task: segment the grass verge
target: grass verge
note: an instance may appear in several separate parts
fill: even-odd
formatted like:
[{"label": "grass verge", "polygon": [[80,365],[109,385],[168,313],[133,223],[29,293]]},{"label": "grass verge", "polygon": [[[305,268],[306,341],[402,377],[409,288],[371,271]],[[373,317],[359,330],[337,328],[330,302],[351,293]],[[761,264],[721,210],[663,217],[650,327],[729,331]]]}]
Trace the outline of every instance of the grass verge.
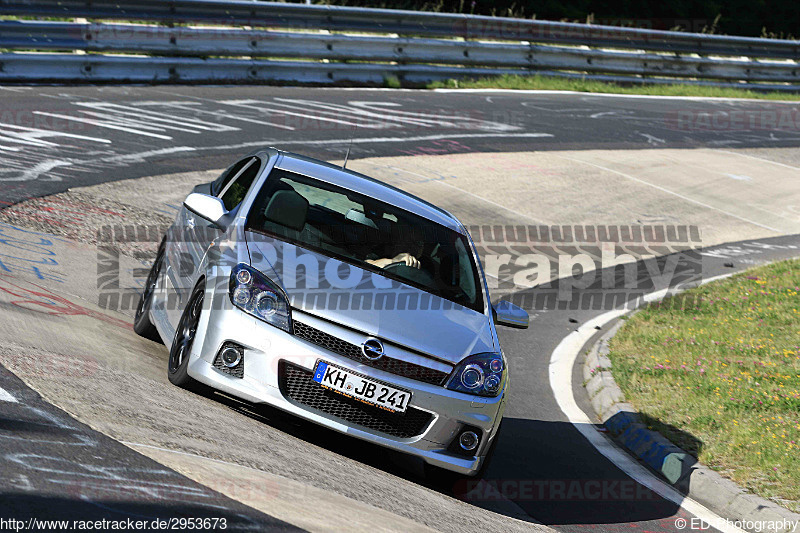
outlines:
[{"label": "grass verge", "polygon": [[734,88],[718,88],[685,84],[661,85],[624,86],[619,84],[579,79],[549,77],[537,75],[530,76],[504,75],[497,77],[490,77],[473,80],[451,80],[430,83],[427,87],[431,89],[438,88],[484,88],[522,90],[559,90],[581,92],[646,95],[677,96],[712,97],[743,98],[771,100],[800,100],[800,94],[783,92],[763,92]]},{"label": "grass verge", "polygon": [[626,396],[653,428],[689,451],[696,451],[699,460],[761,496],[771,499],[794,511],[800,511],[800,297],[800,260],[792,260],[754,269],[728,279],[697,288],[645,308],[633,315],[611,341],[611,359],[614,377]]}]

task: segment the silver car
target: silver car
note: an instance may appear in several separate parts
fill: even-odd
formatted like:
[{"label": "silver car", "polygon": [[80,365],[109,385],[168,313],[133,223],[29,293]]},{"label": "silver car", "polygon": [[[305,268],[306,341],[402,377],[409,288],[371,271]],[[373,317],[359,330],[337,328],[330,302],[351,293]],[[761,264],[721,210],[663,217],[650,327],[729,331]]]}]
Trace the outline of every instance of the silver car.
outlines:
[{"label": "silver car", "polygon": [[528,313],[506,301],[493,306],[474,244],[464,226],[448,212],[380,181],[324,162],[271,148],[253,153],[231,166],[213,183],[200,185],[189,195],[161,245],[142,294],[135,321],[136,333],[170,345],[168,376],[173,385],[188,386],[195,380],[245,401],[268,404],[331,429],[421,458],[426,464],[466,475],[477,475],[491,453],[503,414],[509,380],[506,359],[499,345],[495,324],[521,328],[528,326]]}]

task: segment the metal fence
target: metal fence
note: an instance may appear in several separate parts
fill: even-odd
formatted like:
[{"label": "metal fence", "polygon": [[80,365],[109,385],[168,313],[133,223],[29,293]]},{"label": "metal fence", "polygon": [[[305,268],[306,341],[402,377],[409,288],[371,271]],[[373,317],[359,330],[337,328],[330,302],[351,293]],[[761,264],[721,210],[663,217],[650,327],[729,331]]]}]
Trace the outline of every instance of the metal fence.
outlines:
[{"label": "metal fence", "polygon": [[0,81],[173,82],[250,82],[269,81],[382,83],[392,77],[407,83],[424,83],[432,80],[510,74],[540,74],[632,83],[689,83],[780,90],[800,90],[800,41],[736,37],[469,15],[247,1],[199,0],[0,0],[0,14],[22,17],[55,18],[67,21],[13,20],[0,22]]}]

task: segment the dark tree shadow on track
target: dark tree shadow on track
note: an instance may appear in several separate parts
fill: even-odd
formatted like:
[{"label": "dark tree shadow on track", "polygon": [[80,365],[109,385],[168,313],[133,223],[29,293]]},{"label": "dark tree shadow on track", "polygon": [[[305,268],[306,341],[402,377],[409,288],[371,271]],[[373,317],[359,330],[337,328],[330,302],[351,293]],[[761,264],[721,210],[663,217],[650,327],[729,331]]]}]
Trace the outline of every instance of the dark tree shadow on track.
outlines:
[{"label": "dark tree shadow on track", "polygon": [[[571,423],[505,418],[501,437],[491,466],[485,477],[486,483],[540,522],[548,525],[567,524],[601,524],[651,521],[675,515],[680,506],[662,498],[630,477],[600,454]],[[484,494],[492,495],[491,490],[483,490]]]}]

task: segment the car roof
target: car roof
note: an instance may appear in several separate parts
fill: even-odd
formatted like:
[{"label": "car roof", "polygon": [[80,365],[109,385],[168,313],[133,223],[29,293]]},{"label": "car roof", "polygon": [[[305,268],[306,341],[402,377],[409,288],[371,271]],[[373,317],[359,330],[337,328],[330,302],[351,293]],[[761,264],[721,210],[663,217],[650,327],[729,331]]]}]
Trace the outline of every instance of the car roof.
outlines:
[{"label": "car roof", "polygon": [[369,176],[340,167],[324,161],[290,152],[272,148],[256,152],[252,155],[279,156],[275,166],[281,169],[324,181],[332,184],[379,200],[391,205],[428,219],[463,234],[465,230],[457,218],[445,210],[407,192]]}]

